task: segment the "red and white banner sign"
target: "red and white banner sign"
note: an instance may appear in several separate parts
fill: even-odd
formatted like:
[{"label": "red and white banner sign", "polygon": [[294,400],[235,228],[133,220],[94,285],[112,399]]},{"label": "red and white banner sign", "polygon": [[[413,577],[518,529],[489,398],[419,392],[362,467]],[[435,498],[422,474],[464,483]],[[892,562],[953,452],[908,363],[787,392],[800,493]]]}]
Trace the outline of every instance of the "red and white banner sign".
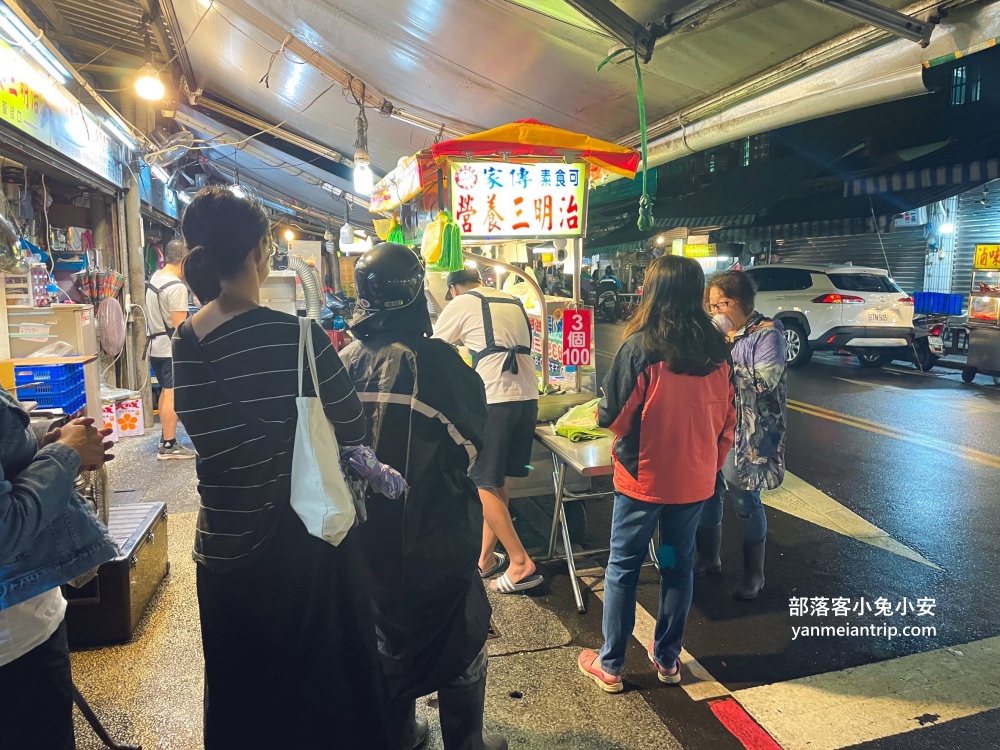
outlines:
[{"label": "red and white banner sign", "polygon": [[563,314],[563,366],[591,366],[592,336],[592,322],[590,309],[581,309],[579,310],[565,310]]}]

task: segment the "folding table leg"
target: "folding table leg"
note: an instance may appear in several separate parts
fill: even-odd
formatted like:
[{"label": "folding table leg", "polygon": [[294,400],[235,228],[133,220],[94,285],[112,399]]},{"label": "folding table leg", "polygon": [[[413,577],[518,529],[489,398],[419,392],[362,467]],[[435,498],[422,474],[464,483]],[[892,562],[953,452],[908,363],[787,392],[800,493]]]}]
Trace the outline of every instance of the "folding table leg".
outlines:
[{"label": "folding table leg", "polygon": [[[555,504],[546,559],[553,559],[555,555],[556,542],[560,519],[563,515],[563,500],[567,468],[554,452],[552,456],[554,468],[553,476],[555,495]],[[567,554],[571,551],[571,547],[567,547]]]},{"label": "folding table leg", "polygon": [[565,509],[560,504],[559,515],[559,521],[562,527],[563,537],[566,553],[566,558],[571,582],[577,607],[579,613],[586,613],[586,608],[584,604],[573,553],[569,529],[565,514]]}]

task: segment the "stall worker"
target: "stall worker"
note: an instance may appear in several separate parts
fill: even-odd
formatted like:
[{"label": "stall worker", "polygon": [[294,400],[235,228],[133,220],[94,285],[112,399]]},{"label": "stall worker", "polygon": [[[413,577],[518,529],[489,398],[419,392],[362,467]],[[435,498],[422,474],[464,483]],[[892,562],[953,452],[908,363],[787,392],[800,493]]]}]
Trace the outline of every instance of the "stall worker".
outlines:
[{"label": "stall worker", "polygon": [[107,531],[73,488],[81,468],[98,468],[111,458],[104,440],[111,430],[96,430],[91,419],[80,419],[46,434],[39,449],[27,413],[8,392],[0,388],[0,705],[4,717],[0,721],[0,748],[45,748],[49,750],[70,750],[74,749],[73,704],[71,669],[64,617],[67,605],[59,587],[115,557],[119,551]]},{"label": "stall worker", "polygon": [[432,327],[424,295],[424,268],[418,256],[402,245],[382,242],[361,256],[354,271],[358,302],[351,330],[356,340],[340,353],[366,411],[370,428],[365,444],[373,447],[380,460],[401,471],[409,488],[402,501],[369,491],[366,522],[357,529],[369,570],[382,665],[390,693],[389,729],[397,747],[409,750],[427,741],[427,723],[415,718],[415,699],[437,690],[444,750],[506,750],[506,739],[482,736],[487,670],[486,640],[491,609],[476,566],[482,523],[480,500],[468,475],[468,466],[482,447],[487,408],[483,383],[451,346],[431,338]]},{"label": "stall worker", "polygon": [[[543,580],[520,540],[511,520],[506,477],[527,477],[538,411],[538,387],[531,347],[530,323],[521,301],[509,293],[484,287],[477,269],[465,269],[449,274],[447,281],[449,303],[438,318],[433,336],[452,344],[462,341],[470,350],[474,367],[485,384],[488,407],[485,428],[485,446],[469,474],[479,490],[485,520],[479,567],[484,579],[500,572],[509,561],[509,568],[490,586],[499,593],[513,593],[537,587]],[[496,552],[498,538],[507,554]]]},{"label": "stall worker", "polygon": [[157,404],[162,433],[157,456],[158,460],[194,459],[195,452],[179,443],[176,438],[178,418],[174,405],[174,385],[171,348],[171,340],[175,332],[187,318],[189,309],[189,291],[182,278],[182,265],[188,252],[185,243],[177,238],[167,243],[164,268],[154,273],[146,284],[146,312],[149,331],[149,353],[151,366],[162,390]]}]

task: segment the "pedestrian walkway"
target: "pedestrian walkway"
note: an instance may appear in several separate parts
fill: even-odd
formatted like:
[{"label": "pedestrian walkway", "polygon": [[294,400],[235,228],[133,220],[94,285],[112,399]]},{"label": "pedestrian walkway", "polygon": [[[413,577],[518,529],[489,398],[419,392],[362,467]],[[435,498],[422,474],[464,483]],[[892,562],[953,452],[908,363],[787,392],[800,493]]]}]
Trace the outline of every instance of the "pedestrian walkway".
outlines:
[{"label": "pedestrian walkway", "polygon": [[[639,588],[635,638],[625,663],[625,693],[608,697],[579,675],[575,661],[580,650],[600,645],[603,556],[581,564],[588,586],[588,614],[577,615],[564,564],[543,565],[548,583],[531,596],[491,595],[494,607],[486,729],[506,734],[515,749],[647,750],[653,748],[693,750],[913,750],[994,747],[1000,709],[1000,638],[960,571],[961,550],[924,548],[890,526],[882,528],[800,477],[790,474],[783,489],[764,495],[771,521],[767,587],[754,603],[734,603],[727,596],[737,570],[739,520],[728,513],[724,524],[724,578],[698,581],[682,659],[683,689],[664,688],[653,675],[644,652],[655,620],[657,577],[653,569],[644,570]],[[202,664],[191,546],[197,504],[193,465],[157,465],[155,436],[122,442],[113,471],[116,503],[163,499],[169,505],[171,573],[131,643],[73,654],[75,681],[116,738],[151,748],[198,749],[201,729]],[[881,597],[897,602],[941,595],[944,590],[953,594],[939,602],[936,617],[906,622],[935,625],[935,635],[917,638],[794,636],[791,628],[874,625],[874,619],[824,617],[813,612],[814,597],[842,597],[855,605]],[[518,532],[529,548],[544,543],[551,517],[551,497],[515,502]],[[585,547],[605,542],[610,520],[610,503],[589,503]],[[417,703],[432,725],[431,750],[442,748],[433,698]],[[78,716],[78,747],[87,750],[103,747]],[[802,613],[789,610],[801,597],[809,602]]]}]

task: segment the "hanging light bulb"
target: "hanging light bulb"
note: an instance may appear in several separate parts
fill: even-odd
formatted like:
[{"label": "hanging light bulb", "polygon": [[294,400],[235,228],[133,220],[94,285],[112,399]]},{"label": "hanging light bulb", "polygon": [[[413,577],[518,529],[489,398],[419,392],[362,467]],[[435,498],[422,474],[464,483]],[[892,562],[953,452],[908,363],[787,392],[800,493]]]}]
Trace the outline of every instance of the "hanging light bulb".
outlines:
[{"label": "hanging light bulb", "polygon": [[165,86],[159,78],[157,71],[151,63],[146,63],[139,71],[135,86],[137,95],[143,99],[151,101],[158,101],[163,99],[165,95]]},{"label": "hanging light bulb", "polygon": [[143,99],[150,101],[161,101],[165,96],[165,87],[159,77],[159,73],[152,63],[152,50],[149,33],[148,24],[145,29],[145,39],[146,61],[143,67],[138,71],[135,89],[138,96]]},{"label": "hanging light bulb", "polygon": [[368,123],[364,105],[364,87],[360,98],[356,96],[354,97],[359,107],[359,114],[356,120],[357,131],[356,148],[354,156],[354,165],[353,179],[355,192],[362,197],[370,197],[372,193],[374,182],[370,164],[371,160],[367,148],[367,133]]},{"label": "hanging light bulb", "polygon": [[291,229],[287,229],[284,233],[284,238],[287,242],[291,242],[295,240],[295,233]]},{"label": "hanging light bulb", "polygon": [[370,165],[370,158],[366,150],[358,150],[354,156],[354,161],[353,182],[355,191],[359,196],[366,197],[370,197],[372,193],[374,183],[373,176]]}]

